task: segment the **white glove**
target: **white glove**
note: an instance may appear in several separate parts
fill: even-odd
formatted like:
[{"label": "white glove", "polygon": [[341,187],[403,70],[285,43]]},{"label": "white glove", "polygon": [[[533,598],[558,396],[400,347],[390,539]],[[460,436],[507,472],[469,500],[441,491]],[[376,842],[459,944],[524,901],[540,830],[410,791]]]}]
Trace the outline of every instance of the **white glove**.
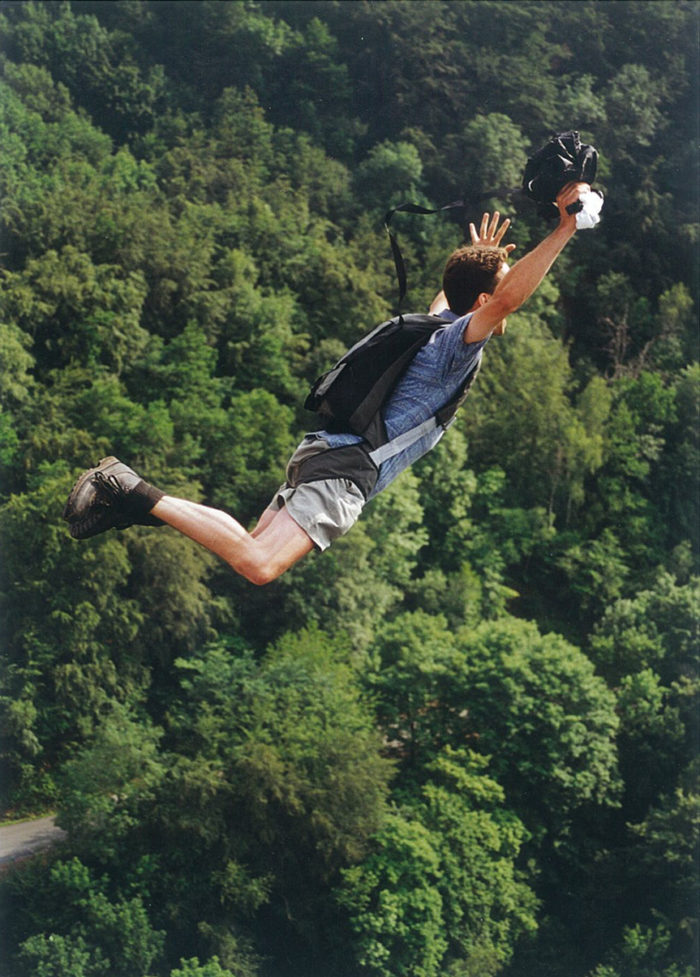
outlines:
[{"label": "white glove", "polygon": [[596,190],[590,190],[581,192],[579,199],[582,209],[576,213],[576,226],[578,230],[585,229],[590,229],[596,226],[600,220],[600,213],[602,209],[604,201],[602,193]]}]

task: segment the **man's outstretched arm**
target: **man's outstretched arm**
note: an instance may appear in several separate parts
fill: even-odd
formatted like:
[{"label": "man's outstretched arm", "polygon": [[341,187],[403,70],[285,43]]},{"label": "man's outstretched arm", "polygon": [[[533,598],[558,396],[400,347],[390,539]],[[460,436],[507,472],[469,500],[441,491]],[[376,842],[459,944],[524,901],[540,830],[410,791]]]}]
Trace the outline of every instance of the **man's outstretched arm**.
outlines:
[{"label": "man's outstretched arm", "polygon": [[576,216],[566,213],[566,207],[577,201],[582,190],[589,189],[587,184],[573,183],[564,187],[557,198],[560,220],[558,226],[540,244],[521,259],[511,268],[498,285],[490,298],[473,313],[465,334],[465,343],[477,342],[487,337],[499,323],[523,305],[539,286],[554,262],[576,230]]}]

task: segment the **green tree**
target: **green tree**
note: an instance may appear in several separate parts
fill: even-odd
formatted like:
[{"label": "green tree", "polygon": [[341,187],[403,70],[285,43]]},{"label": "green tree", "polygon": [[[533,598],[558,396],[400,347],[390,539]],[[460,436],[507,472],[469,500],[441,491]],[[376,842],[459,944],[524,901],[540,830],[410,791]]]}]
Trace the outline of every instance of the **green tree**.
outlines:
[{"label": "green tree", "polygon": [[[133,658],[123,640],[135,636],[142,620],[136,602],[124,598],[121,592],[130,571],[125,548],[115,537],[105,538],[98,546],[102,560],[66,546],[65,534],[54,518],[47,519],[45,514],[54,512],[55,500],[68,491],[71,480],[63,462],[41,468],[28,492],[12,497],[2,510],[2,530],[4,550],[2,589],[5,596],[3,630],[5,651],[2,680],[3,700],[10,711],[4,730],[3,755],[12,762],[13,775],[3,786],[11,792],[19,781],[31,786],[33,763],[37,773],[50,767],[57,757],[71,750],[80,736],[88,733],[106,700],[137,696],[146,679],[142,661]],[[52,591],[47,599],[48,581]]]},{"label": "green tree", "polygon": [[[700,369],[696,363],[683,370],[674,388],[676,413],[673,425],[668,436],[668,453],[664,461],[670,493],[664,495],[668,523],[672,532],[669,542],[674,546],[686,539],[690,544],[692,558],[696,561],[700,546],[696,485],[700,471],[700,449],[698,443],[698,412],[700,408]],[[664,476],[659,471],[659,482]]]},{"label": "green tree", "polygon": [[379,630],[370,655],[371,666],[366,677],[367,684],[377,698],[377,714],[392,750],[406,765],[421,769],[444,744],[451,741],[455,724],[459,725],[460,719],[454,712],[448,689],[463,662],[453,635],[447,627],[444,618],[418,610],[412,613],[400,615]]},{"label": "green tree", "polygon": [[28,938],[21,946],[21,961],[28,966],[24,973],[30,973],[36,977],[99,977],[108,973],[110,963],[99,950],[93,952],[82,937],[67,937],[52,933],[48,937],[43,934]]},{"label": "green tree", "polygon": [[698,695],[696,633],[698,616],[698,580],[680,586],[668,573],[660,572],[651,589],[639,592],[636,597],[617,601],[608,609],[591,636],[591,655],[601,671],[618,687],[618,708],[620,716],[620,759],[626,786],[625,809],[628,819],[637,820],[643,817],[656,797],[676,790],[680,774],[693,758],[697,732],[697,699]]},{"label": "green tree", "polygon": [[[16,972],[24,977],[40,973],[50,977],[64,973],[76,977],[88,977],[113,974],[117,977],[128,977],[136,973],[145,973],[160,962],[164,946],[164,932],[154,930],[141,896],[110,898],[105,891],[105,878],[98,879],[82,861],[74,858],[66,861],[55,860],[44,878],[43,890],[34,894],[28,915],[26,905],[11,916],[10,927],[41,929],[22,941],[18,958],[19,968]],[[14,885],[15,895],[23,882],[18,879]]]},{"label": "green tree", "polygon": [[392,977],[397,974],[412,974],[437,975],[447,947],[442,916],[442,900],[436,884],[440,869],[440,861],[431,832],[418,821],[404,818],[398,813],[390,818],[377,840],[377,851],[360,865],[344,872],[344,887],[339,896],[342,905],[349,915],[355,940],[357,962],[370,973],[379,977]]},{"label": "green tree", "polygon": [[413,803],[395,812],[376,838],[374,851],[359,865],[343,871],[344,882],[338,897],[349,913],[358,962],[374,975],[436,975],[441,973],[496,974],[509,958],[518,935],[535,928],[535,900],[529,888],[520,881],[514,864],[525,833],[519,820],[503,807],[503,790],[485,773],[486,761],[470,752],[445,750],[429,767],[429,779]]},{"label": "green tree", "polygon": [[697,789],[697,771],[692,763],[680,780],[680,784],[672,794],[662,794],[642,822],[631,826],[634,838],[631,848],[637,876],[652,884],[646,901],[651,905],[652,914],[661,914],[673,937],[672,953],[677,948],[676,960],[681,957],[689,963],[697,948],[697,936],[694,929],[698,892],[697,861],[700,844],[700,796]]},{"label": "green tree", "polygon": [[180,961],[180,966],[171,971],[169,977],[238,977],[233,971],[223,968],[220,963],[218,957],[214,957],[204,964],[200,964],[198,958],[193,958]]},{"label": "green tree", "polygon": [[[538,320],[524,312],[519,314],[519,325],[513,336],[487,350],[488,362],[470,399],[465,420],[472,464],[481,466],[502,465],[507,473],[508,499],[545,507],[548,511],[565,517],[584,500],[584,479],[601,466],[603,459],[603,426],[609,407],[609,396],[603,383],[593,378],[575,403],[572,398],[573,374],[566,347]],[[554,296],[546,295],[548,305]]]},{"label": "green tree", "polygon": [[695,632],[698,615],[698,580],[680,586],[669,573],[661,572],[650,588],[640,592],[633,598],[626,598],[615,603],[605,613],[591,638],[591,653],[596,663],[612,681],[618,681],[622,676],[639,672],[651,667],[668,683],[690,673],[695,656]]},{"label": "green tree", "polygon": [[662,922],[650,927],[638,924],[625,929],[620,946],[616,948],[608,955],[613,964],[600,964],[590,972],[589,977],[691,977],[693,966],[686,966],[670,959],[671,934]]},{"label": "green tree", "polygon": [[458,644],[464,657],[455,698],[467,712],[467,726],[478,738],[478,750],[491,757],[490,771],[504,788],[509,801],[531,831],[542,840],[544,830],[550,838],[566,835],[570,817],[577,809],[590,804],[613,806],[618,802],[619,790],[615,737],[618,726],[614,697],[584,654],[556,634],[541,635],[533,623],[512,619],[484,623],[472,632],[461,631]]},{"label": "green tree", "polygon": [[114,860],[129,832],[140,825],[142,808],[153,800],[165,775],[165,767],[158,753],[158,744],[162,731],[132,717],[124,707],[114,705],[98,728],[93,743],[64,765],[62,772],[63,787],[61,808],[57,822],[65,828],[80,851],[98,863],[109,864]]},{"label": "green tree", "polygon": [[409,199],[413,200],[420,187],[422,175],[422,163],[415,146],[407,142],[392,142],[388,140],[373,146],[367,157],[358,166],[354,176],[355,193],[370,207],[387,210],[392,203],[397,204]]},{"label": "green tree", "polygon": [[[258,667],[248,655],[234,657],[221,645],[210,647],[204,656],[180,662],[184,696],[171,705],[168,736],[170,777],[151,812],[175,857],[163,853],[163,873],[158,885],[168,903],[176,905],[185,933],[206,922],[206,951],[218,953],[225,965],[226,931],[245,924],[264,907],[281,937],[266,942],[268,952],[281,953],[291,943],[304,960],[316,943],[316,953],[329,953],[335,922],[326,895],[342,867],[360,859],[383,816],[390,765],[381,756],[379,739],[350,667],[342,663],[344,645],[315,630],[282,638]],[[328,930],[328,938],[319,940],[321,919]],[[187,946],[184,932],[178,946]]]},{"label": "green tree", "polygon": [[472,200],[487,194],[492,198],[503,199],[512,189],[520,184],[527,159],[526,142],[518,126],[506,115],[499,112],[492,112],[484,115],[478,114],[469,121],[460,133],[449,138],[447,144],[452,155],[460,158],[460,163],[464,168],[463,178],[467,199]]},{"label": "green tree", "polygon": [[7,36],[8,49],[12,60],[33,62],[49,69],[54,77],[68,87],[72,94],[89,112],[100,116],[102,123],[116,136],[122,138],[151,126],[163,92],[164,77],[159,65],[143,71],[135,60],[133,47],[127,34],[106,32],[94,17],[75,14],[70,4],[57,8],[41,3],[29,3],[19,16],[8,11],[11,26]]}]

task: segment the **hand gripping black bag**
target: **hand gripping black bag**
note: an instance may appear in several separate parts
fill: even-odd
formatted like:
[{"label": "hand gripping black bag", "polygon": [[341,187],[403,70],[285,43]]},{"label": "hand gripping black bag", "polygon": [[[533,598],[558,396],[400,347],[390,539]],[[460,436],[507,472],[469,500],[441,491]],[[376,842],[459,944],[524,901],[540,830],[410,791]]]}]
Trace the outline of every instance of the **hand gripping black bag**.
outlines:
[{"label": "hand gripping black bag", "polygon": [[548,142],[528,160],[524,174],[522,188],[525,195],[537,202],[540,215],[546,217],[556,216],[558,212],[555,203],[559,191],[568,183],[573,181],[590,183],[595,179],[598,155],[597,151],[593,146],[582,144],[577,130],[553,135]]}]

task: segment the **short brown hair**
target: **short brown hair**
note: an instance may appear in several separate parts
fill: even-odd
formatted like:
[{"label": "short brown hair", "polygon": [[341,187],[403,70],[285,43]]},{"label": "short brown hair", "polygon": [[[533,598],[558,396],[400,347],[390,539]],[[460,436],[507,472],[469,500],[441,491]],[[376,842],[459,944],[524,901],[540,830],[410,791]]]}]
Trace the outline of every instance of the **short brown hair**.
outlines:
[{"label": "short brown hair", "polygon": [[443,289],[451,311],[461,316],[471,309],[481,293],[493,293],[498,282],[498,274],[507,257],[507,252],[502,248],[465,245],[452,253],[447,262],[443,275]]}]

